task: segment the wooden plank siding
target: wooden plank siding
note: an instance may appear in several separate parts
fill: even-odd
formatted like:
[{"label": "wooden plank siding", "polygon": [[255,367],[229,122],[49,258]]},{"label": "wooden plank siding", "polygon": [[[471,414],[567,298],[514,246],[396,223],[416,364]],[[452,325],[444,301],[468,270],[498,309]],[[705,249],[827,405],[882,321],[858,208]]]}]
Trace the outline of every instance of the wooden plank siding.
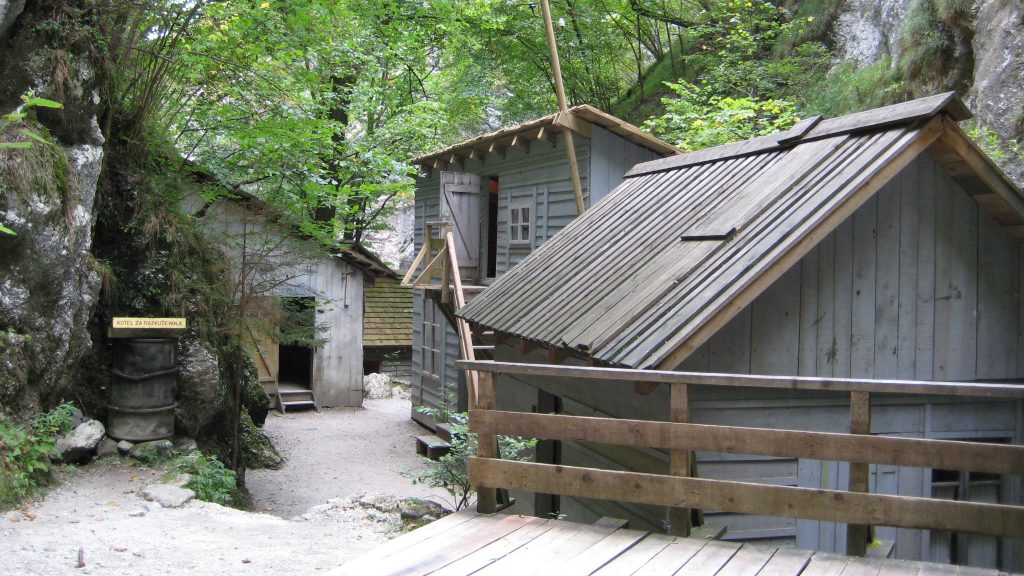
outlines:
[{"label": "wooden plank siding", "polygon": [[[448,171],[466,171],[480,176],[484,187],[488,177],[498,177],[497,263],[496,270],[498,277],[511,269],[563,228],[577,216],[563,134],[552,134],[553,143],[532,139],[524,145],[509,148],[502,154],[485,154],[482,159],[464,159],[461,166],[449,166]],[[590,190],[594,189],[594,201],[599,200],[622,181],[624,175],[634,164],[661,157],[661,155],[594,124],[591,139],[577,137],[575,143],[583,190],[588,206],[592,203]],[[412,375],[413,404],[440,408],[442,381],[452,390],[458,389],[462,376],[453,366],[459,358],[458,335],[450,325],[445,328],[446,363],[444,373],[435,378],[423,373],[424,309],[437,305],[426,299],[423,290],[414,291]],[[425,222],[440,220],[440,169],[416,180],[414,246],[417,252],[422,246]],[[527,243],[510,243],[508,217],[510,205],[531,207],[531,237]],[[480,214],[481,248],[486,247],[486,200]]]},{"label": "wooden plank siding", "polygon": [[[681,364],[677,369],[729,373],[933,380],[945,375],[960,380],[1024,378],[1024,301],[1021,293],[1024,252],[986,212],[980,209],[928,154],[921,155],[793,267]],[[761,390],[696,388],[693,397],[693,422],[836,432],[849,431],[849,397],[825,393],[794,394]],[[961,402],[937,398],[873,397],[872,433],[924,438],[1004,437],[1020,443],[1018,404],[976,400]],[[529,411],[539,389],[563,398],[566,414],[668,420],[668,396],[664,385],[645,397],[599,382],[505,375],[500,378],[499,408]],[[704,452],[698,454],[698,474],[703,477],[747,478],[829,489],[845,489],[848,472],[847,464],[813,459],[725,458]],[[708,523],[732,523],[726,538],[787,538],[802,546],[842,552],[846,526],[806,519],[795,523],[772,517],[740,523],[734,516],[709,514]],[[668,457],[664,451],[616,449],[596,444],[579,445],[566,441],[563,463],[666,473]],[[606,515],[628,515],[641,527],[657,530],[664,519],[655,508],[562,498],[569,517],[589,520]],[[928,485],[921,468],[871,466],[874,491],[927,497]],[[908,559],[922,559],[921,531],[881,528],[879,534],[898,539],[897,554]],[[547,363],[542,349],[524,355],[513,344],[496,348],[497,361]],[[953,210],[959,211],[959,224],[953,225]],[[925,410],[932,415],[926,427]]]}]

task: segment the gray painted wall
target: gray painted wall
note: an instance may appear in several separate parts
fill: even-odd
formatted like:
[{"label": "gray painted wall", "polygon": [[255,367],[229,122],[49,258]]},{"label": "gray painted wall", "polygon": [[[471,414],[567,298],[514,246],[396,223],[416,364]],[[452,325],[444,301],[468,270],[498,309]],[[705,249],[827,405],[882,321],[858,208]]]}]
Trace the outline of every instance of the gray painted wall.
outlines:
[{"label": "gray painted wall", "polygon": [[[917,160],[681,365],[681,370],[763,374],[786,374],[931,380],[1024,379],[1024,252],[927,154]],[[947,439],[997,438],[1022,443],[1022,403],[885,396],[873,398],[872,433]],[[693,393],[694,422],[821,431],[849,431],[849,400],[843,395],[696,388]],[[565,413],[661,420],[669,418],[666,386],[647,396],[636,395],[629,384],[539,379],[521,380],[503,375],[499,387],[499,408],[529,411],[537,404],[538,389],[563,397]],[[700,476],[812,487],[844,489],[848,478],[848,465],[833,462],[699,453]],[[784,540],[803,547],[841,552],[845,545],[845,526],[822,522],[709,513],[708,523],[729,525],[728,539]],[[563,463],[666,473],[667,453],[564,443]],[[665,509],[562,498],[564,514],[586,522],[605,515],[631,518],[634,527],[660,529],[666,517]],[[872,465],[872,490],[925,497],[934,493],[930,470]],[[879,527],[878,537],[897,540],[898,557],[941,560],[948,535]],[[1019,569],[1019,543],[1006,542],[998,553],[994,538],[970,536],[971,564],[992,564],[1001,553],[1005,568]],[[1003,478],[979,497],[1020,503],[1021,479]],[[537,350],[525,356],[509,344],[496,349],[497,360],[546,363],[546,354]],[[526,496],[517,506],[530,513],[532,500]]]},{"label": "gray painted wall", "polygon": [[[568,224],[577,214],[563,135],[554,137],[554,145],[531,140],[528,148],[517,147],[508,150],[504,159],[491,153],[483,161],[467,159],[463,167],[450,167],[449,171],[467,171],[481,176],[482,194],[486,200],[487,178],[497,176],[499,188],[496,271],[499,276],[523,260],[530,252]],[[592,125],[592,140],[576,138],[575,146],[586,204],[591,205],[591,181],[595,198],[600,199],[621,182],[623,175],[637,162],[660,158],[658,154],[622,138],[598,126]],[[448,352],[445,371],[437,377],[423,372],[424,310],[438,305],[425,298],[423,290],[414,290],[414,339],[412,363],[413,404],[438,408],[442,397],[440,389],[442,381],[454,391],[465,378],[453,366],[459,356],[458,336],[453,327],[447,326],[437,339]],[[439,220],[441,176],[437,170],[417,181],[415,204],[415,241],[417,253],[423,242],[424,222]],[[508,228],[509,206],[531,206],[532,219],[530,240],[525,243],[510,243]],[[486,218],[487,202],[485,199],[479,219],[481,251],[486,251],[488,233]],[[486,253],[480,259],[481,267],[485,267]],[[435,315],[441,318],[441,311],[437,309]]]}]

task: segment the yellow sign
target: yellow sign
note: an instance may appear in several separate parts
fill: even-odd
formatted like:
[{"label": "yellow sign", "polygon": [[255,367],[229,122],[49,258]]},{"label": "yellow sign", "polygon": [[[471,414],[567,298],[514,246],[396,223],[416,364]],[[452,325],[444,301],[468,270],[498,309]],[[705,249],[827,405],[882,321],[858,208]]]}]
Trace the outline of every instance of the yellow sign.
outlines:
[{"label": "yellow sign", "polygon": [[184,329],[187,327],[185,318],[157,318],[135,317],[114,317],[112,327],[116,329]]}]

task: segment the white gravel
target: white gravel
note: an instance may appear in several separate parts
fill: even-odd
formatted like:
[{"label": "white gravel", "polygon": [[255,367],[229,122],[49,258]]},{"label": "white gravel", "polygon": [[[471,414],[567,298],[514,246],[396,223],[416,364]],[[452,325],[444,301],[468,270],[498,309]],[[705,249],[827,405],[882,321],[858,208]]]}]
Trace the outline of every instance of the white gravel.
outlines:
[{"label": "white gravel", "polygon": [[414,455],[412,434],[422,433],[409,419],[409,401],[376,399],[365,408],[271,416],[266,427],[290,462],[280,471],[249,471],[249,483],[259,509],[290,517],[310,509],[304,516],[289,520],[267,513],[249,513],[195,500],[180,508],[166,509],[137,495],[160,476],[161,470],[145,468],[122,459],[100,461],[85,467],[42,501],[0,517],[0,574],[52,576],[75,574],[143,576],[147,575],[312,574],[328,571],[396,536],[402,525],[394,506],[398,497],[439,495],[437,491],[411,485],[398,471],[421,464]]}]

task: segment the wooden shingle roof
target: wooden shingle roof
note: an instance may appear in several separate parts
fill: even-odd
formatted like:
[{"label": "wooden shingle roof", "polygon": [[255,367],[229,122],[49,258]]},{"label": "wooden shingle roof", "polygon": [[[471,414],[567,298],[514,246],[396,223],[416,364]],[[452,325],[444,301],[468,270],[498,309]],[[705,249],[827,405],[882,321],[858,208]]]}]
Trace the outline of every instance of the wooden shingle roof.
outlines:
[{"label": "wooden shingle roof", "polygon": [[390,275],[377,278],[373,286],[365,287],[365,308],[363,330],[363,347],[395,347],[412,345],[412,318],[413,298],[411,289],[401,287],[399,279]]},{"label": "wooden shingle roof", "polygon": [[1014,237],[1024,241],[1024,195],[965,136],[955,122],[970,116],[956,96],[950,93],[830,120],[810,119],[784,133],[637,165],[621,185],[488,288],[459,313],[466,319],[507,334],[578,352],[613,365],[643,368],[674,368],[920,154],[927,151]]}]

